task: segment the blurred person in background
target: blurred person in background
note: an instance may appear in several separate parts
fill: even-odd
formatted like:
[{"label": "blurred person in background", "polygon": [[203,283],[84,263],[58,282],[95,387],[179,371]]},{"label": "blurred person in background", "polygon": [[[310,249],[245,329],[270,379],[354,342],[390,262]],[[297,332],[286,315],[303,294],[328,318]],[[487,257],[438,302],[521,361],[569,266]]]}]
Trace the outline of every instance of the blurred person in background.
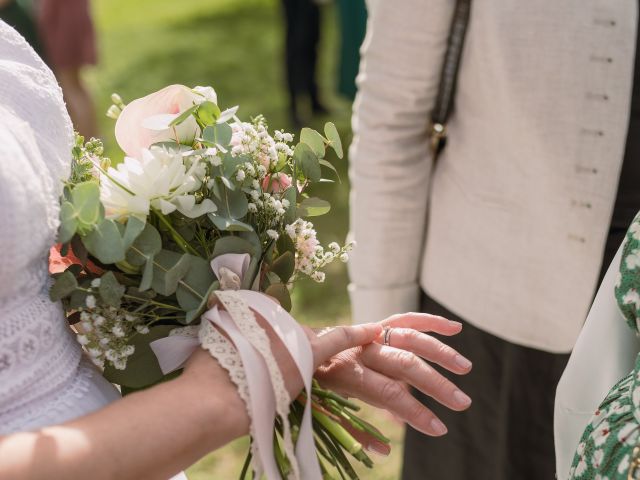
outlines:
[{"label": "blurred person in background", "polygon": [[32,6],[30,0],[0,0],[0,19],[4,21],[18,31],[39,55],[42,56],[42,51],[37,32],[36,22]]},{"label": "blurred person in background", "polygon": [[81,75],[83,66],[95,65],[97,61],[95,33],[88,0],[38,0],[38,30],[44,53],[44,58],[55,74],[62,88],[66,104],[75,128],[79,133],[87,138],[98,136],[94,104],[90,94],[84,84]]},{"label": "blurred person in background", "polygon": [[320,6],[321,0],[282,0],[283,9],[285,18],[285,56],[286,80],[289,97],[289,107],[290,121],[295,128],[299,129],[305,119],[307,107],[310,107],[312,115],[322,115],[328,111],[320,100],[317,81],[318,46],[320,39]]},{"label": "blurred person in background", "polygon": [[365,0],[337,0],[340,34],[340,47],[338,77],[338,93],[348,99],[353,100],[356,93],[356,85],[355,81],[358,71],[360,59],[360,55],[359,51],[366,33],[367,11]]},{"label": "blurred person in background", "polygon": [[456,2],[449,0],[403,0],[377,3],[370,10],[353,117],[351,231],[358,244],[350,264],[352,305],[355,322],[375,321],[394,311],[422,310],[462,321],[465,329],[450,345],[469,354],[475,369],[459,383],[474,400],[474,407],[462,414],[432,408],[448,427],[448,436],[436,441],[408,427],[406,432],[403,476],[405,480],[441,479],[452,480],[538,480],[554,478],[553,415],[555,389],[593,299],[603,266],[608,266],[640,204],[640,164],[636,153],[640,147],[640,80],[633,83],[638,1],[605,3],[595,0],[520,2],[473,2],[459,73],[454,112],[448,122],[448,144],[435,165],[429,149],[428,126],[437,95]]}]

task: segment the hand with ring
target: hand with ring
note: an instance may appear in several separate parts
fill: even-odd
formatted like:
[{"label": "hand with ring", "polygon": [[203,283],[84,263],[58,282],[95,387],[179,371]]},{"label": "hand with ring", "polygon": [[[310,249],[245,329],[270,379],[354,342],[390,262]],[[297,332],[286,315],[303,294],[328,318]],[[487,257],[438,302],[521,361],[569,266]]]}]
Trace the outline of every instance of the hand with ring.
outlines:
[{"label": "hand with ring", "polygon": [[[320,366],[315,375],[321,384],[346,396],[356,397],[376,407],[386,409],[419,431],[432,436],[441,436],[447,432],[446,426],[427,408],[413,397],[405,385],[409,384],[452,410],[459,411],[467,409],[471,404],[470,398],[424,360],[435,363],[456,374],[463,375],[471,371],[472,363],[450,347],[424,332],[433,332],[450,337],[460,332],[463,325],[437,316],[419,313],[408,313],[393,316],[381,322],[384,329],[377,341],[366,346],[353,348],[338,354]],[[372,445],[374,450],[381,445]]]}]

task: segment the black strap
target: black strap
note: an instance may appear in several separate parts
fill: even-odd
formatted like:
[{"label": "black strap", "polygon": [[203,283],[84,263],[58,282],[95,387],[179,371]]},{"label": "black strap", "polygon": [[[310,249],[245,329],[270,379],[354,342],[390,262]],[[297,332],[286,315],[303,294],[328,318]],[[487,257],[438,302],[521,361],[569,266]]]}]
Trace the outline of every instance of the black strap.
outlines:
[{"label": "black strap", "polygon": [[432,154],[434,162],[446,144],[447,133],[446,124],[453,108],[458,73],[471,9],[471,0],[457,0],[449,35],[447,48],[443,64],[439,86],[434,107],[431,115],[430,134]]}]

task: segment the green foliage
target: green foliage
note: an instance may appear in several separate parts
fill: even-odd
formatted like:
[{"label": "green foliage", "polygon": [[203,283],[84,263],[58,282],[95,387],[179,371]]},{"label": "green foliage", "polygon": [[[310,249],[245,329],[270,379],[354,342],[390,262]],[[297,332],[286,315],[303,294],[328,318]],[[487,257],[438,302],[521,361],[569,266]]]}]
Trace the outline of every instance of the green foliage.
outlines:
[{"label": "green foliage", "polygon": [[328,145],[333,148],[338,158],[343,159],[343,151],[341,139],[337,129],[335,125],[331,122],[327,122],[325,125],[324,130],[328,141]]},{"label": "green foliage", "polygon": [[75,291],[78,285],[75,275],[71,271],[67,270],[56,278],[54,283],[51,288],[49,292],[49,296],[52,301],[57,301],[70,295]]},{"label": "green foliage", "polygon": [[312,182],[318,182],[321,178],[321,170],[318,157],[311,148],[305,143],[299,143],[294,150],[294,159],[297,165],[299,165],[304,176]]},{"label": "green foliage", "polygon": [[153,341],[168,336],[170,331],[176,327],[174,326],[163,325],[151,327],[149,334],[136,334],[130,339],[130,344],[134,346],[135,350],[134,354],[128,359],[126,369],[124,370],[118,370],[108,365],[103,372],[106,379],[113,383],[123,386],[136,389],[143,388],[155,384],[162,380],[163,374],[161,370],[157,359],[149,344]]},{"label": "green foliage", "polygon": [[181,308],[187,312],[199,308],[202,302],[206,300],[209,289],[216,280],[215,276],[208,261],[198,257],[191,256],[189,269],[177,287],[176,294],[177,300]]},{"label": "green foliage", "polygon": [[65,188],[66,192],[65,198],[62,202],[60,215],[61,223],[58,239],[61,243],[68,243],[76,232],[81,235],[85,235],[104,219],[104,209],[100,201],[99,185],[94,181],[86,181],[73,186],[69,186]]},{"label": "green foliage", "polygon": [[200,104],[196,114],[199,123],[204,126],[215,125],[217,120],[219,117],[221,112],[219,107],[214,103],[209,101],[205,101]]},{"label": "green foliage", "polygon": [[178,284],[188,272],[191,265],[191,258],[194,258],[188,254],[182,254],[166,250],[161,250],[153,260],[153,277],[151,283],[151,288],[158,293],[165,296],[173,295],[177,291]]},{"label": "green foliage", "polygon": [[105,219],[100,223],[90,233],[83,238],[83,243],[91,255],[95,256],[102,264],[110,264],[119,262],[125,259],[125,250],[122,235],[125,227],[111,219]]},{"label": "green foliage", "polygon": [[113,272],[109,271],[101,277],[100,285],[98,291],[101,298],[104,304],[115,307],[119,307],[123,296],[125,292],[125,287],[118,282]]},{"label": "green foliage", "polygon": [[309,146],[318,158],[323,158],[325,154],[325,140],[320,133],[310,128],[305,128],[301,129],[300,137],[300,141],[305,144]]},{"label": "green foliage", "polygon": [[225,123],[208,125],[203,131],[202,136],[203,141],[210,146],[214,146],[219,145],[223,147],[228,146],[232,138],[232,130],[231,126]]},{"label": "green foliage", "polygon": [[295,258],[294,254],[290,251],[286,251],[275,260],[274,260],[269,270],[274,273],[278,276],[282,283],[287,283],[291,278],[294,272],[295,268]]},{"label": "green foliage", "polygon": [[298,208],[298,214],[303,217],[307,217],[320,216],[325,214],[329,212],[331,208],[330,202],[314,197],[303,199]]},{"label": "green foliage", "polygon": [[275,298],[286,311],[291,311],[292,306],[291,297],[287,286],[282,283],[276,283],[271,285],[266,289],[265,293]]}]

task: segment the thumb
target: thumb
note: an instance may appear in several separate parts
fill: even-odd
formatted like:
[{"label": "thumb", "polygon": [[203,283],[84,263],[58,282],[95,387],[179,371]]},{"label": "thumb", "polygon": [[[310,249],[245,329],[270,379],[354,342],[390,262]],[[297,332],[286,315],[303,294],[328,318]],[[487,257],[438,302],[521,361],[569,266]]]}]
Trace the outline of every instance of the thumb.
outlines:
[{"label": "thumb", "polygon": [[333,356],[345,350],[356,347],[366,345],[372,342],[379,336],[383,329],[381,325],[377,323],[371,323],[352,326],[339,326],[325,330],[316,337],[312,343],[315,364],[316,368]]}]

